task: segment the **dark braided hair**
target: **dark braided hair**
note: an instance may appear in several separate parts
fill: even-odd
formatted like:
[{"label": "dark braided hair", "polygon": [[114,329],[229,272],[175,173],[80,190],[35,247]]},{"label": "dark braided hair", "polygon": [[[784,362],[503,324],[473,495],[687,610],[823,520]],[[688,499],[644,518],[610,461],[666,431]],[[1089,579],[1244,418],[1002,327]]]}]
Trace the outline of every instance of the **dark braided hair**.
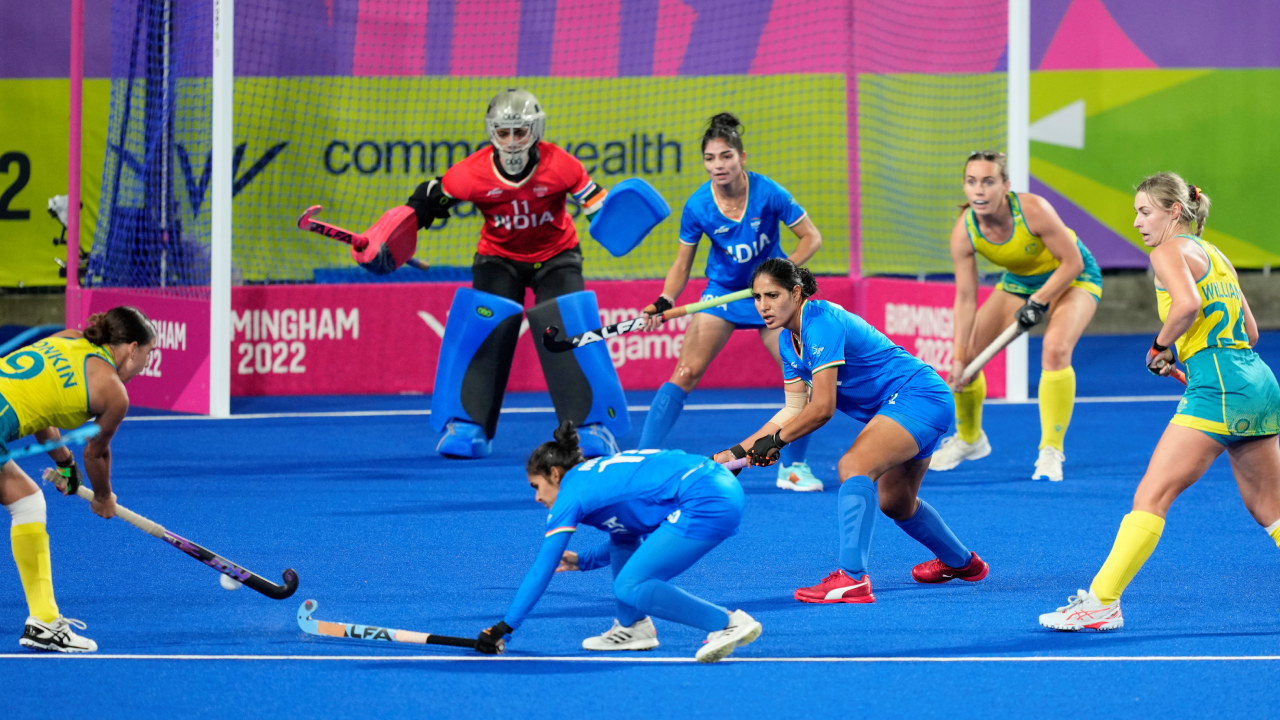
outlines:
[{"label": "dark braided hair", "polygon": [[702,139],[701,148],[704,152],[707,145],[711,140],[720,139],[740,153],[745,153],[741,135],[745,131],[739,120],[732,113],[723,112],[712,117]]},{"label": "dark braided hair", "polygon": [[766,275],[772,279],[776,284],[790,292],[793,287],[800,286],[802,299],[807,299],[818,292],[816,280],[812,272],[808,269],[797,265],[788,259],[784,258],[769,258],[756,267],[752,276],[752,286],[757,276]]},{"label": "dark braided hair", "polygon": [[83,334],[84,338],[93,344],[101,346],[137,343],[143,347],[156,339],[156,333],[149,319],[137,308],[129,306],[119,306],[102,313],[91,314],[87,319],[87,325]]},{"label": "dark braided hair", "polygon": [[579,437],[573,422],[565,419],[553,434],[554,440],[542,443],[531,454],[527,462],[526,473],[531,476],[551,477],[551,467],[557,467],[566,472],[584,460],[579,444]]}]

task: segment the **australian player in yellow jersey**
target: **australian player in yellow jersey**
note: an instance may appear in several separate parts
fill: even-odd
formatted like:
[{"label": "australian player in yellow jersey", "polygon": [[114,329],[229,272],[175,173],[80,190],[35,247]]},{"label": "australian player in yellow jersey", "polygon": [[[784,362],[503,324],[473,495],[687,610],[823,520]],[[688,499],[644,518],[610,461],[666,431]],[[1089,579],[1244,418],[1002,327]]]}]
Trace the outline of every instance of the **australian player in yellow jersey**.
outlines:
[{"label": "australian player in yellow jersey", "polygon": [[[1042,433],[1032,479],[1063,480],[1064,438],[1072,415],[1076,383],[1071,361],[1074,347],[1093,316],[1102,291],[1102,275],[1092,255],[1046,200],[1033,194],[1011,192],[1004,153],[982,151],[971,154],[965,163],[964,186],[967,202],[953,228],[950,241],[956,280],[953,364],[947,379],[950,385],[959,380],[967,364],[1016,319],[1028,328],[1047,320],[1042,353],[1039,404]],[[982,405],[986,395],[985,375],[980,372],[956,396],[956,435],[945,440],[931,459],[930,470],[950,470],[963,461],[981,459],[992,451],[981,425]],[[977,254],[1006,270],[987,302],[977,308]]]},{"label": "australian player in yellow jersey", "polygon": [[[129,402],[124,385],[142,370],[155,343],[155,329],[140,311],[124,306],[90,316],[84,332],[65,330],[0,358],[0,453],[7,453],[7,443],[31,434],[43,442],[59,436],[58,428],[73,429],[94,418],[102,430],[84,448],[85,470],[94,492],[91,509],[105,519],[115,515],[115,497],[111,488],[111,440],[128,410]],[[84,629],[83,622],[62,617],[54,597],[44,495],[36,483],[12,460],[0,465],[0,501],[12,516],[11,545],[30,612],[19,644],[32,649],[66,652],[92,652],[98,648],[94,641],[76,634],[72,628]],[[83,479],[70,450],[64,447],[48,452],[68,482],[67,494],[73,494]]]},{"label": "australian player in yellow jersey", "polygon": [[1119,596],[1158,545],[1172,501],[1200,478],[1225,449],[1246,508],[1280,546],[1280,388],[1272,371],[1252,349],[1258,338],[1257,326],[1230,262],[1216,247],[1200,239],[1211,202],[1205,194],[1173,173],[1160,173],[1144,179],[1135,196],[1135,224],[1151,254],[1163,326],[1147,355],[1147,368],[1160,376],[1171,373],[1175,356],[1186,366],[1187,389],[1155,450],[1135,494],[1131,513],[1123,518],[1111,552],[1087,590],[1081,589],[1056,611],[1039,616],[1041,625],[1058,630],[1113,630],[1123,627]]}]

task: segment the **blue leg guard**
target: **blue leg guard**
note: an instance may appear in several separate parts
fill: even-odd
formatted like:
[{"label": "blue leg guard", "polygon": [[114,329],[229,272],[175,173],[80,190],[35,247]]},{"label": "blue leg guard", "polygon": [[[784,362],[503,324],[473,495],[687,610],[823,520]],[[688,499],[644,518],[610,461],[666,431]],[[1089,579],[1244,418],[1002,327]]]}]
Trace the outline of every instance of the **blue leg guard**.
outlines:
[{"label": "blue leg guard", "polygon": [[657,449],[662,447],[662,443],[671,428],[680,415],[688,396],[686,392],[671,382],[666,382],[659,389],[650,406],[642,432],[639,447],[641,449]]},{"label": "blue leg guard", "polygon": [[[535,343],[553,404],[560,420],[570,420],[580,427],[579,433],[584,456],[611,455],[619,451],[613,435],[626,435],[631,428],[625,395],[605,343],[593,343],[564,353],[552,353],[539,343]],[[539,339],[548,326],[558,326],[566,334],[578,334],[601,326],[595,294],[588,290],[563,295],[538,304],[528,311],[531,335]]]},{"label": "blue leg guard", "polygon": [[912,517],[904,521],[896,521],[899,527],[934,553],[937,558],[949,566],[955,568],[965,568],[971,559],[971,553],[955,536],[938,513],[922,499],[919,499],[919,507]]},{"label": "blue leg guard", "polygon": [[619,603],[636,608],[640,616],[648,615],[695,627],[710,632],[724,629],[728,622],[728,610],[698,598],[667,582],[693,565],[704,555],[719,544],[722,540],[696,540],[687,538],[665,524],[646,539],[628,561],[615,579],[614,591]]},{"label": "blue leg guard", "polygon": [[519,304],[496,295],[462,287],[455,295],[442,341],[432,398],[431,425],[439,432],[445,433],[438,450],[443,454],[465,457],[482,457],[488,454],[489,441],[494,437],[518,336],[523,309]]},{"label": "blue leg guard", "polygon": [[874,483],[866,476],[853,476],[844,481],[840,487],[838,499],[838,516],[840,543],[839,566],[850,577],[857,578],[866,574],[875,521],[878,511],[878,494]]}]

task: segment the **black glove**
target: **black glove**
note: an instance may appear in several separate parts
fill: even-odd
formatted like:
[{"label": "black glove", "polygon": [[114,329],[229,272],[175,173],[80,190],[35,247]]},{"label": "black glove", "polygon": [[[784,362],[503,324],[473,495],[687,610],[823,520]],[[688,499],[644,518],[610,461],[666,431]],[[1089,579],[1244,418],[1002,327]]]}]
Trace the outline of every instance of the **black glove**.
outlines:
[{"label": "black glove", "polygon": [[83,483],[83,477],[80,470],[75,462],[74,455],[65,461],[57,462],[58,472],[63,478],[62,482],[58,483],[60,492],[67,496],[75,495],[78,489]]},{"label": "black glove", "polygon": [[[727,450],[727,451],[731,453],[735,459],[740,459],[747,456],[747,452],[740,443],[735,445]],[[735,477],[741,472],[742,468],[730,469],[730,471]]]},{"label": "black glove", "polygon": [[759,438],[747,454],[750,458],[753,465],[760,466],[768,466],[774,464],[780,456],[780,450],[788,444],[780,439],[780,430],[776,433]]},{"label": "black glove", "polygon": [[428,229],[436,219],[447,220],[450,215],[450,208],[459,201],[445,194],[440,178],[434,178],[419,185],[405,204],[414,209],[419,229]]},{"label": "black glove", "polygon": [[504,637],[514,631],[511,627],[503,621],[481,632],[477,639],[476,651],[485,654],[501,654],[504,650]]},{"label": "black glove", "polygon": [[1153,374],[1159,376],[1165,375],[1161,371],[1164,367],[1175,364],[1175,356],[1169,347],[1161,345],[1154,339],[1153,344],[1146,357],[1146,365],[1148,370]]},{"label": "black glove", "polygon": [[671,310],[674,304],[664,296],[661,296],[656,300],[652,304],[655,309],[652,315],[660,315],[667,310]]},{"label": "black glove", "polygon": [[1045,320],[1049,306],[1050,305],[1038,303],[1028,298],[1023,307],[1018,310],[1015,316],[1016,321],[1021,325],[1024,331],[1032,328]]}]

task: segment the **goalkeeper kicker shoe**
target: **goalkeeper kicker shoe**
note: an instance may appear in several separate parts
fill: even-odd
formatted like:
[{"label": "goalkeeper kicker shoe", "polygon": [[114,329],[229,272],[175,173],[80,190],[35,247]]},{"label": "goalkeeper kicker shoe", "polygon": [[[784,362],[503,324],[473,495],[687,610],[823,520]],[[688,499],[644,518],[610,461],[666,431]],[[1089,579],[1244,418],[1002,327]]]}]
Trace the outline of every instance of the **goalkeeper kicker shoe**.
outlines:
[{"label": "goalkeeper kicker shoe", "polygon": [[776,483],[777,487],[800,492],[821,492],[824,488],[822,481],[814,476],[807,463],[798,462],[788,466],[779,463],[778,477]]},{"label": "goalkeeper kicker shoe", "polygon": [[989,567],[976,553],[971,552],[970,561],[962,568],[951,567],[937,559],[932,560],[916,565],[912,571],[912,576],[917,582],[929,584],[944,583],[952,579],[960,579],[970,582],[976,582],[982,580],[988,575]]},{"label": "goalkeeper kicker shoe", "polygon": [[1085,630],[1106,631],[1122,629],[1123,621],[1119,599],[1109,604],[1103,604],[1091,590],[1079,589],[1076,595],[1070,596],[1067,605],[1056,610],[1039,616],[1039,623],[1046,628],[1063,631],[1078,631]]},{"label": "goalkeeper kicker shoe", "polygon": [[748,614],[741,610],[737,610],[729,615],[728,625],[723,630],[710,633],[702,648],[697,651],[694,658],[701,663],[715,663],[730,655],[735,649],[750,643],[757,639],[762,634],[762,625]]},{"label": "goalkeeper kicker shoe", "polygon": [[869,575],[864,574],[859,580],[848,575],[841,569],[837,569],[816,586],[797,589],[794,594],[795,599],[802,602],[827,604],[836,603],[874,603],[875,600]]},{"label": "goalkeeper kicker shoe", "polygon": [[1065,460],[1064,453],[1052,447],[1045,447],[1040,449],[1031,480],[1044,480],[1059,482],[1063,480],[1063,473],[1062,466]]},{"label": "goalkeeper kicker shoe", "polygon": [[33,649],[69,653],[78,653],[93,652],[98,649],[95,641],[78,635],[73,631],[72,627],[82,630],[86,628],[85,622],[60,616],[50,623],[45,623],[34,617],[29,616],[26,620],[23,636],[19,640],[20,645]]},{"label": "goalkeeper kicker shoe", "polygon": [[609,631],[601,635],[588,638],[582,643],[584,650],[599,651],[640,651],[653,649],[659,646],[659,642],[656,636],[656,629],[650,617],[644,617],[630,626],[623,626],[615,619],[613,626]]},{"label": "goalkeeper kicker shoe", "polygon": [[446,424],[445,431],[437,446],[437,452],[444,456],[465,459],[477,459],[487,457],[491,450],[491,443],[485,434],[483,427],[477,424],[460,420],[454,420]]},{"label": "goalkeeper kicker shoe", "polygon": [[984,431],[974,443],[964,442],[957,434],[943,440],[937,451],[933,454],[929,466],[929,470],[942,471],[951,470],[966,460],[976,460],[985,457],[991,453],[991,446],[986,435]]},{"label": "goalkeeper kicker shoe", "polygon": [[579,439],[579,445],[584,457],[589,458],[603,456],[611,456],[621,452],[615,438],[609,429],[600,423],[592,423],[578,427]]}]

